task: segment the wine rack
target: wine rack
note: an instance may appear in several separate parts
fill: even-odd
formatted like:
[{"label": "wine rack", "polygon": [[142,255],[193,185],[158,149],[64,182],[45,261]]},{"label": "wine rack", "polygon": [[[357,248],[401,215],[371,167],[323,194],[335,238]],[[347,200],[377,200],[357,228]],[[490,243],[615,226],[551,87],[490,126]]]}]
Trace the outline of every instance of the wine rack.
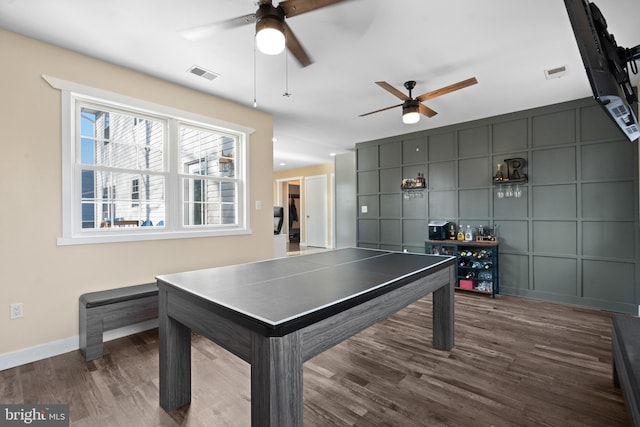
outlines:
[{"label": "wine rack", "polygon": [[425,245],[425,253],[429,254],[455,256],[457,260],[457,276],[456,289],[490,295],[494,298],[499,292],[499,277],[498,254],[499,246],[497,241],[426,240]]}]

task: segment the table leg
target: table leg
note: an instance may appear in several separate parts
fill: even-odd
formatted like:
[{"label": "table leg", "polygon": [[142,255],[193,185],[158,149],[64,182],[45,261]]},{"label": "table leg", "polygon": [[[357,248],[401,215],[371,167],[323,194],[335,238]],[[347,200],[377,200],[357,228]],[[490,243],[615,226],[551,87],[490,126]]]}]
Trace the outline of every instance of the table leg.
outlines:
[{"label": "table leg", "polygon": [[450,351],[454,346],[454,301],[455,269],[449,266],[450,274],[450,279],[448,284],[440,288],[433,293],[433,346],[438,349]]},{"label": "table leg", "polygon": [[297,427],[303,425],[303,369],[301,332],[297,331],[282,337],[266,337],[254,334],[252,338],[251,373],[251,399],[252,427]]},{"label": "table leg", "polygon": [[167,315],[167,294],[162,289],[159,293],[159,384],[160,406],[168,412],[185,405],[191,402],[191,329]]}]

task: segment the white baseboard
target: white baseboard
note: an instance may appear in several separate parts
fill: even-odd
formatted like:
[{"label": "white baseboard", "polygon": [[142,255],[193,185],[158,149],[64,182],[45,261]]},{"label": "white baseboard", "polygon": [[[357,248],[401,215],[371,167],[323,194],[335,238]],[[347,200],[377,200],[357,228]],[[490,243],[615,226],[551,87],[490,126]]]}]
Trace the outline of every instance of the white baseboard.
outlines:
[{"label": "white baseboard", "polygon": [[[79,350],[79,338],[77,335],[71,337],[27,348],[8,353],[0,354],[0,371],[8,369],[76,350]],[[130,335],[158,327],[158,320],[154,319],[148,321],[105,332],[103,335],[104,342]]]}]

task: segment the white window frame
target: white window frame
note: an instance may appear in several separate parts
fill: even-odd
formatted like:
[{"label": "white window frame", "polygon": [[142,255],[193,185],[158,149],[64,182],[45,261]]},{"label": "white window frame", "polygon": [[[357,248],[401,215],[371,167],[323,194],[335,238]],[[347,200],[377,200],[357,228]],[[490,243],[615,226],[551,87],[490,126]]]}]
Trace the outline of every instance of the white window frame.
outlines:
[{"label": "white window frame", "polygon": [[[114,93],[49,76],[43,74],[42,78],[54,88],[61,91],[62,142],[62,235],[57,240],[57,245],[68,245],[204,237],[252,234],[250,223],[249,155],[250,135],[256,130],[244,126]],[[75,108],[76,100],[84,102],[92,102],[146,115],[163,117],[168,122],[164,157],[166,164],[165,193],[165,212],[167,219],[163,228],[130,227],[104,229],[81,229],[81,192],[81,165],[76,160],[79,140],[76,136],[76,117]],[[178,130],[180,125],[202,126],[237,137],[237,152],[235,158],[235,165],[238,182],[238,224],[209,225],[201,227],[185,226],[182,217],[182,204],[183,196],[180,181]]]}]

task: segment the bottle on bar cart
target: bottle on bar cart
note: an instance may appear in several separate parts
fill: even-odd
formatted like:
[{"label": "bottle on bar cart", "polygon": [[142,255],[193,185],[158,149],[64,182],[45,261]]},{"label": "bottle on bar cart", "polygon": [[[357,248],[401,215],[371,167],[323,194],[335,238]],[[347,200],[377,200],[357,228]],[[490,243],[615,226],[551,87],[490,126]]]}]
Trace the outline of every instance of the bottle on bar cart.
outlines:
[{"label": "bottle on bar cart", "polygon": [[464,235],[464,240],[467,241],[472,241],[473,239],[473,237],[470,225],[467,225],[466,227],[466,231]]}]

